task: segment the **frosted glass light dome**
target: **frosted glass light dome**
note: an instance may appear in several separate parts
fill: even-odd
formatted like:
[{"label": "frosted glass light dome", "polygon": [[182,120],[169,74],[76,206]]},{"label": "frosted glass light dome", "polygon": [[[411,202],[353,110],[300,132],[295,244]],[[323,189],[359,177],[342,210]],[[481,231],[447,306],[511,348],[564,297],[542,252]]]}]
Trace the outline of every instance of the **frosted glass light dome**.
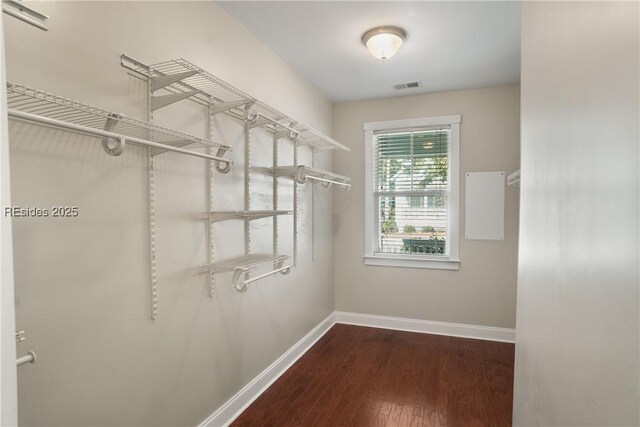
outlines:
[{"label": "frosted glass light dome", "polygon": [[373,56],[383,61],[395,55],[405,41],[406,35],[405,31],[398,27],[386,26],[374,28],[366,32],[362,37],[362,41],[367,47]]}]

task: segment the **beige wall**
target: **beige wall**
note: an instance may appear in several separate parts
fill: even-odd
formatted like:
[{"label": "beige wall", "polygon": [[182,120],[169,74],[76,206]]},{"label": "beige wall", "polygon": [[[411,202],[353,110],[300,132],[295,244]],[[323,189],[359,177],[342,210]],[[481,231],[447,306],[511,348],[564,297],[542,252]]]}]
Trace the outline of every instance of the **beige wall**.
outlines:
[{"label": "beige wall", "polygon": [[639,223],[639,60],[639,6],[637,2],[525,2],[522,14],[522,205],[518,283],[517,330],[514,410],[514,425],[522,426],[639,425]]},{"label": "beige wall", "polygon": [[[194,214],[205,210],[205,164],[202,160],[168,153],[156,158],[158,234],[159,319],[152,323],[149,314],[145,153],[141,148],[129,147],[121,157],[108,157],[96,140],[67,132],[16,122],[10,124],[13,203],[22,206],[78,205],[80,214],[76,219],[14,219],[14,234],[17,328],[27,330],[27,341],[18,345],[19,353],[35,350],[39,362],[19,369],[19,420],[21,425],[189,426],[199,423],[333,311],[332,192],[317,188],[315,263],[311,259],[311,187],[302,187],[298,267],[288,276],[276,275],[256,283],[245,295],[232,291],[229,274],[217,276],[216,298],[208,299],[206,278],[194,270],[206,261],[205,223],[193,220]],[[8,78],[104,108],[144,119],[146,86],[119,66],[121,52],[150,63],[182,57],[195,63],[297,119],[328,132],[332,131],[332,105],[299,77],[292,69],[211,2],[38,2],[37,9],[50,16],[50,30],[46,33],[5,16]],[[229,175],[216,175],[215,203],[220,208],[242,208],[242,129],[238,122],[221,116],[217,139],[233,146],[236,165]],[[156,114],[157,122],[202,136],[206,134],[205,110],[187,101]],[[242,254],[242,224],[227,223],[215,227],[217,257]],[[271,221],[254,224],[252,249],[271,245]],[[256,136],[255,163],[264,163],[271,159],[270,142]],[[264,182],[253,186],[256,205],[268,200],[270,185]],[[291,247],[286,234],[281,246],[286,253]],[[292,225],[283,220],[282,229]]]},{"label": "beige wall", "polygon": [[510,173],[519,168],[519,85],[497,87],[338,104],[334,111],[335,137],[351,147],[350,155],[335,157],[336,172],[353,177],[354,184],[349,192],[335,192],[336,219],[334,231],[335,251],[335,298],[336,310],[478,325],[513,328],[515,324],[516,276],[518,214],[518,189],[506,188],[505,241],[460,241],[461,270],[453,271],[367,266],[363,265],[364,245],[364,140],[363,126],[364,122],[459,114],[463,116],[460,131],[460,235],[464,237],[464,172],[503,171]]}]

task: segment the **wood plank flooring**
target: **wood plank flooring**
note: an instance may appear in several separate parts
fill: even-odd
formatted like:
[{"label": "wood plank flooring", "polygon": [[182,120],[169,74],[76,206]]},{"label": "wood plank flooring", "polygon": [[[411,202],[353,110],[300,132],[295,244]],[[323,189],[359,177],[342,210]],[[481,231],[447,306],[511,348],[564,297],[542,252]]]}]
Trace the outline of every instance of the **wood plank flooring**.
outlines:
[{"label": "wood plank flooring", "polygon": [[514,344],[432,335],[337,324],[234,421],[231,426],[358,426],[439,427],[511,426],[514,355]]}]

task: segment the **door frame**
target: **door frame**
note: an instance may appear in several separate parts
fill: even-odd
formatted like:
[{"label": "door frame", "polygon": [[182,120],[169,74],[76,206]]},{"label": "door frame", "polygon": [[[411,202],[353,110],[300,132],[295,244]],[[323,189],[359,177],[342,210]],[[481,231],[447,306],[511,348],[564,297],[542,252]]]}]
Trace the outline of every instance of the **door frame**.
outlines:
[{"label": "door frame", "polygon": [[0,154],[0,206],[3,212],[0,218],[0,359],[0,426],[17,426],[17,374],[15,328],[15,308],[13,262],[12,223],[11,216],[4,216],[4,207],[11,206],[8,127],[8,119],[6,89],[6,74],[4,40],[4,29],[2,16],[0,15]]}]

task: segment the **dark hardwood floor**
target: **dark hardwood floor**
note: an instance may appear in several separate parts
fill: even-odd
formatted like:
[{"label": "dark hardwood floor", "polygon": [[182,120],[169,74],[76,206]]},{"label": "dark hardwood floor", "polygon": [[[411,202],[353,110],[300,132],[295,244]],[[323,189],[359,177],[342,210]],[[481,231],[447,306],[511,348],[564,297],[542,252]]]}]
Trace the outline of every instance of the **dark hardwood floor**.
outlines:
[{"label": "dark hardwood floor", "polygon": [[233,426],[444,426],[454,427],[495,426],[511,426],[514,355],[514,345],[512,344],[337,324],[234,421]]}]

